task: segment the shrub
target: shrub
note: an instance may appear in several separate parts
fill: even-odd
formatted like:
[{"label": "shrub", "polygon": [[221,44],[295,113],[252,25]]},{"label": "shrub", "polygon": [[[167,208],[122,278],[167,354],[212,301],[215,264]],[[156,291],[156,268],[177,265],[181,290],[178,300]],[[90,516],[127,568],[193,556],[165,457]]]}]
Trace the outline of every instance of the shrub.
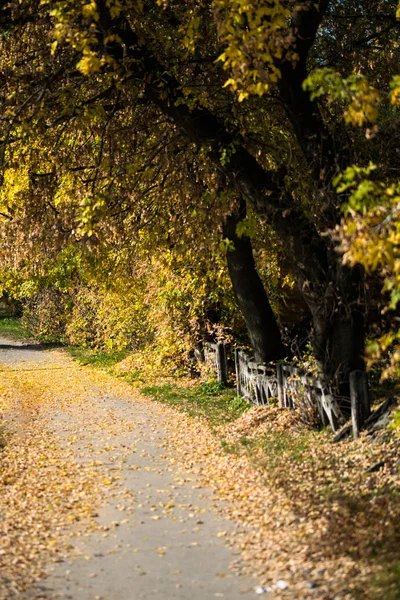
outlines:
[{"label": "shrub", "polygon": [[34,295],[25,301],[23,310],[22,325],[28,329],[34,336],[41,340],[51,342],[65,340],[66,325],[71,311],[71,299],[69,295],[53,288],[54,289],[44,289]]}]

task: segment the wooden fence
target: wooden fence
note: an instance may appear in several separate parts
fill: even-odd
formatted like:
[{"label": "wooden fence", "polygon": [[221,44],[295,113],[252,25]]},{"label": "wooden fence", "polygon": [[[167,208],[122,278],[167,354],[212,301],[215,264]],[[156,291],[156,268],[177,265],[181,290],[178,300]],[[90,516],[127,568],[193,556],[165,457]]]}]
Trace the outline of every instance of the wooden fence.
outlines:
[{"label": "wooden fence", "polygon": [[[282,362],[274,366],[268,366],[257,363],[238,347],[235,351],[235,365],[237,394],[255,405],[264,405],[269,404],[271,398],[278,398],[279,407],[295,409],[299,407],[298,398],[305,398],[310,406],[316,406],[324,425],[330,425],[334,432],[342,425],[343,419],[337,400],[323,384],[316,378],[293,366]],[[353,430],[354,437],[358,437],[359,433],[370,414],[370,404],[366,374],[362,371],[353,371],[350,375],[350,395]],[[228,372],[227,367],[226,349],[224,344],[207,344],[204,352],[206,361],[215,366],[219,382],[226,384]]]},{"label": "wooden fence", "polygon": [[235,351],[235,369],[236,375],[237,395],[241,396],[250,402],[259,405],[269,404],[269,399],[278,396],[278,384],[275,370],[255,362],[241,349],[237,348]]},{"label": "wooden fence", "polygon": [[204,344],[204,362],[209,365],[215,369],[218,381],[224,385],[226,385],[228,380],[227,353],[226,350],[226,345],[223,343],[210,343],[208,342]]},{"label": "wooden fence", "polygon": [[277,363],[278,396],[280,406],[286,408],[296,408],[296,399],[301,395],[306,397],[309,405],[316,405],[323,424],[332,426],[333,432],[337,430],[341,423],[342,415],[336,400],[318,379],[291,365],[283,363]]}]

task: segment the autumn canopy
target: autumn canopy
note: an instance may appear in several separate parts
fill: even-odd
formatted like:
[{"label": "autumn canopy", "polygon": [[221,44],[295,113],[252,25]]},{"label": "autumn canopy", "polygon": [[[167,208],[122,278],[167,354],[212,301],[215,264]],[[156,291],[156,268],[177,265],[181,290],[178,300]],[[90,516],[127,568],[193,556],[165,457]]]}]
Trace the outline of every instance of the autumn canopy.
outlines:
[{"label": "autumn canopy", "polygon": [[100,347],[157,348],[160,355],[182,357],[206,338],[249,340],[258,361],[277,360],[295,351],[290,332],[297,327],[304,342],[309,337],[319,374],[338,395],[346,396],[349,371],[364,368],[366,334],[370,361],[389,353],[388,375],[394,372],[399,361],[399,331],[394,312],[400,299],[399,212],[399,135],[400,71],[398,46],[399,12],[391,0],[297,2],[293,0],[234,0],[150,2],[139,0],[56,1],[23,0],[3,4],[0,14],[0,100],[1,106],[0,271],[2,291],[26,303],[26,313],[40,333]]}]

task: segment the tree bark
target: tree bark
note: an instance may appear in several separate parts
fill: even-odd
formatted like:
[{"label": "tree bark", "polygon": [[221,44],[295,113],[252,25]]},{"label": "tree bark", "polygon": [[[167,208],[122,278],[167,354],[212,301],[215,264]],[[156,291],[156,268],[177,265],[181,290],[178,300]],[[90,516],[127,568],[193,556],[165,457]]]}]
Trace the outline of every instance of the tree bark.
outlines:
[{"label": "tree bark", "polygon": [[314,305],[311,310],[314,324],[313,339],[314,353],[318,363],[321,377],[323,377],[326,383],[340,398],[339,403],[343,412],[350,414],[350,399],[349,376],[352,370],[366,370],[363,357],[365,333],[364,328],[364,308],[361,298],[360,287],[363,280],[363,272],[361,268],[349,269],[337,263],[326,292],[327,301],[321,304],[319,309]]},{"label": "tree bark", "polygon": [[245,217],[245,206],[242,201],[242,212],[230,215],[225,222],[223,230],[224,236],[234,245],[227,251],[227,263],[232,285],[238,305],[244,318],[256,362],[265,363],[279,360],[288,354],[282,342],[280,331],[266,292],[256,268],[250,238],[244,235],[239,238],[236,233],[236,227],[239,221]]},{"label": "tree bark", "polygon": [[[307,68],[308,54],[314,42],[325,11],[329,4],[329,0],[321,0],[319,6],[309,5],[297,13],[294,24],[297,36],[295,46],[299,58],[295,64],[283,61],[280,65],[281,77],[278,84],[279,94],[288,119],[309,168],[309,172],[319,196],[323,198],[324,214],[320,220],[329,228],[333,228],[340,220],[341,214],[339,209],[345,198],[337,194],[332,182],[336,174],[351,162],[348,148],[340,147],[325,124],[317,103],[311,100],[309,93],[303,90],[303,83],[308,74]],[[363,270],[358,267],[350,269],[342,264],[341,259],[332,242],[327,237],[326,248],[326,258],[328,266],[325,290],[321,289],[321,302],[315,302],[308,297],[308,303],[312,314],[314,326],[314,351],[322,375],[344,400],[342,408],[349,412],[349,406],[345,400],[350,397],[349,384],[349,374],[352,370],[365,369],[363,358],[365,333],[364,328],[364,309],[361,290],[363,282]],[[307,290],[304,295],[306,300],[309,295]]]}]

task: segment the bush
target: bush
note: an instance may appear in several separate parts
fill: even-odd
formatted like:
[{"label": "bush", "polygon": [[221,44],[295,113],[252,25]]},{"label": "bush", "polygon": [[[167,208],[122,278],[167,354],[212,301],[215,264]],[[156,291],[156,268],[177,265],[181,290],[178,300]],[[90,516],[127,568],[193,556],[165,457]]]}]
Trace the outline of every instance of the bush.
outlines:
[{"label": "bush", "polygon": [[76,290],[72,311],[66,329],[66,335],[69,343],[106,351],[118,351],[127,349],[131,350],[140,348],[148,341],[152,339],[152,334],[146,318],[147,309],[145,305],[139,303],[133,290],[126,287],[118,291],[102,290],[98,286],[92,287],[83,287]]},{"label": "bush", "polygon": [[49,342],[61,342],[65,341],[66,325],[71,312],[71,299],[68,294],[63,293],[56,289],[44,289],[25,301],[23,310],[22,325],[26,328],[38,339]]}]

